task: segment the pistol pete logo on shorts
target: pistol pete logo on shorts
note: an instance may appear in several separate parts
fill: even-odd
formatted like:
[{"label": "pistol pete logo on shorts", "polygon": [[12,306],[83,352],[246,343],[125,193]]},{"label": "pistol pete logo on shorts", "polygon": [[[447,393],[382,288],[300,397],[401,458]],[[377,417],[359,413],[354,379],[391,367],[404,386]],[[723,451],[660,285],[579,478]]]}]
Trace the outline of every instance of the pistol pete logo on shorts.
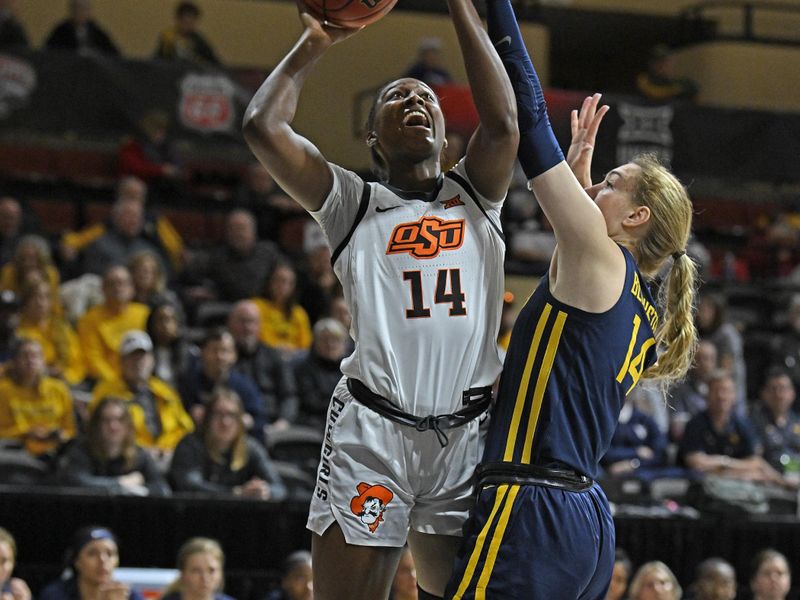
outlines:
[{"label": "pistol pete logo on shorts", "polygon": [[372,485],[361,481],[356,487],[358,494],[351,499],[350,506],[352,513],[359,517],[362,523],[368,526],[371,533],[374,533],[383,520],[383,514],[387,506],[393,497],[393,493],[387,488],[381,485]]},{"label": "pistol pete logo on shorts", "polygon": [[416,259],[429,259],[434,258],[443,250],[453,250],[459,248],[463,244],[465,227],[463,219],[451,220],[446,220],[433,216],[425,216],[418,221],[398,224],[394,229],[391,235],[386,254],[408,253]]}]

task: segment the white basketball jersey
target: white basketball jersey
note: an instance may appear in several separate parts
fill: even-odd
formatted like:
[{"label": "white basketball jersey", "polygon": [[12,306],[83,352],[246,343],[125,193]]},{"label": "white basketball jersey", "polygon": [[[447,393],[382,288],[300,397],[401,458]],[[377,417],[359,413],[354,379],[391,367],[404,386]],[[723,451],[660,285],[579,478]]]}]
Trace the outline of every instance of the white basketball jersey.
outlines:
[{"label": "white basketball jersey", "polygon": [[404,192],[379,183],[366,183],[356,174],[331,164],[334,180],[332,190],[320,210],[312,214],[324,230],[333,253],[334,268],[353,316],[351,334],[356,343],[354,353],[341,363],[344,375],[358,380],[405,411],[418,416],[451,413],[463,407],[463,391],[493,384],[502,367],[496,344],[504,289],[504,261],[505,245],[500,226],[501,202],[492,202],[476,194],[467,177],[463,161],[442,178],[439,190],[429,194]]}]

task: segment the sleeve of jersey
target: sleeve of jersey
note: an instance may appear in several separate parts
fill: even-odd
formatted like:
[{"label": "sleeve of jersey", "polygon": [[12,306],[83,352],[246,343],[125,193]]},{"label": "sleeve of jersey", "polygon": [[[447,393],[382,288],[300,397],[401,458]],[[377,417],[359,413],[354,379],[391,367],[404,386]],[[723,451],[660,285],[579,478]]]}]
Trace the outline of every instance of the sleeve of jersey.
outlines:
[{"label": "sleeve of jersey", "polygon": [[327,197],[319,210],[310,212],[311,216],[319,223],[327,239],[331,249],[335,249],[349,233],[358,212],[362,192],[365,181],[355,173],[334,164],[329,163],[333,177],[333,185]]}]

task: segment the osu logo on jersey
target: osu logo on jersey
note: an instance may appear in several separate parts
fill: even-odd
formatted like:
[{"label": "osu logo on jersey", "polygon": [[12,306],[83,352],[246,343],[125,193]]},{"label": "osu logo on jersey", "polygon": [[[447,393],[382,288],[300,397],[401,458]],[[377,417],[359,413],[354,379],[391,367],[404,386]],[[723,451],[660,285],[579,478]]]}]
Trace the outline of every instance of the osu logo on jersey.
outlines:
[{"label": "osu logo on jersey", "polygon": [[359,517],[360,521],[369,527],[370,533],[374,533],[383,520],[383,515],[387,506],[393,498],[393,493],[387,488],[381,485],[371,485],[362,481],[356,487],[358,494],[352,498],[350,504],[351,512]]},{"label": "osu logo on jersey", "polygon": [[418,259],[430,259],[436,257],[441,250],[453,250],[461,247],[464,237],[465,225],[463,219],[453,220],[444,220],[434,216],[426,216],[416,222],[402,223],[396,226],[391,235],[386,254],[408,253]]}]

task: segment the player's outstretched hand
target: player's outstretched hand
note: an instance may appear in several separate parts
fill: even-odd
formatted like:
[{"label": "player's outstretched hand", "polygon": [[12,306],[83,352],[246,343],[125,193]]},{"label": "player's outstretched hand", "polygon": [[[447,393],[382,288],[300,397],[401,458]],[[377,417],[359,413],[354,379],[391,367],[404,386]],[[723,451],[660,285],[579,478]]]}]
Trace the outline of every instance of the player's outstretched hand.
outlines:
[{"label": "player's outstretched hand", "polygon": [[321,47],[326,48],[344,40],[358,32],[364,27],[356,28],[346,28],[331,25],[321,22],[304,9],[302,3],[298,1],[298,5],[300,9],[300,17],[307,34],[307,40],[312,43],[318,43]]},{"label": "player's outstretched hand", "polygon": [[579,111],[574,109],[571,113],[571,143],[567,153],[567,162],[581,185],[585,188],[591,187],[591,167],[597,131],[603,118],[610,108],[608,104],[598,107],[602,94],[597,93],[585,98]]}]

